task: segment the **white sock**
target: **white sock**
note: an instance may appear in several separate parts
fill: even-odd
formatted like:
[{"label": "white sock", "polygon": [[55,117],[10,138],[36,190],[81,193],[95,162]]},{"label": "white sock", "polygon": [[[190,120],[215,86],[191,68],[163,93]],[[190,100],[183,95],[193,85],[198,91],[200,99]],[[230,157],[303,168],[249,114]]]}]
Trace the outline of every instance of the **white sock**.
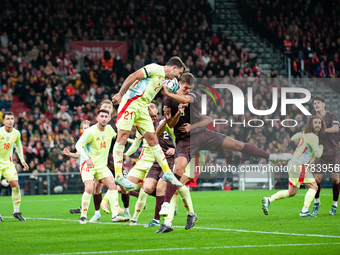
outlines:
[{"label": "white sock", "polygon": [[158,223],[160,223],[160,220],[152,219]]},{"label": "white sock", "polygon": [[302,212],[304,213],[309,211],[309,208],[304,206],[303,205]]},{"label": "white sock", "polygon": [[14,213],[19,213],[19,208],[14,208]]},{"label": "white sock", "polygon": [[100,215],[100,210],[95,210],[95,214],[98,215]]},{"label": "white sock", "polygon": [[315,198],[314,203],[320,203],[320,198]]},{"label": "white sock", "polygon": [[128,208],[124,208],[124,212],[129,212],[129,206]]},{"label": "white sock", "polygon": [[337,205],[338,201],[333,201],[332,205],[337,207]]}]

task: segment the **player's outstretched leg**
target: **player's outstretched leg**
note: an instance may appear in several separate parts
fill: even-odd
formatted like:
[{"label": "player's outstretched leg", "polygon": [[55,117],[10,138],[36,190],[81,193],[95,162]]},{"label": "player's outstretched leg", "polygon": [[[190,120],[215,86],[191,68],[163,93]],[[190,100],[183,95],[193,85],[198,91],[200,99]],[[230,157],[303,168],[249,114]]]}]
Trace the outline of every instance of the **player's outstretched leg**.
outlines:
[{"label": "player's outstretched leg", "polygon": [[263,158],[267,159],[273,163],[275,164],[282,161],[288,161],[292,158],[292,154],[288,153],[278,154],[270,154],[255,146],[248,143],[243,143],[239,141],[233,139],[229,137],[225,137],[225,138],[222,144],[222,149],[224,150],[239,151],[242,153],[250,156]]},{"label": "player's outstretched leg", "polygon": [[171,171],[169,166],[165,155],[161,147],[158,142],[158,138],[155,133],[150,132],[146,132],[144,136],[150,146],[150,149],[153,156],[160,166],[164,173],[162,179],[167,182],[169,182],[174,185],[180,187],[182,186],[182,183],[175,176]]},{"label": "player's outstretched leg", "polygon": [[268,215],[268,210],[270,203],[276,200],[281,199],[288,198],[289,196],[289,191],[287,190],[282,190],[284,191],[280,191],[269,197],[266,197],[262,198],[262,209],[265,215]]}]

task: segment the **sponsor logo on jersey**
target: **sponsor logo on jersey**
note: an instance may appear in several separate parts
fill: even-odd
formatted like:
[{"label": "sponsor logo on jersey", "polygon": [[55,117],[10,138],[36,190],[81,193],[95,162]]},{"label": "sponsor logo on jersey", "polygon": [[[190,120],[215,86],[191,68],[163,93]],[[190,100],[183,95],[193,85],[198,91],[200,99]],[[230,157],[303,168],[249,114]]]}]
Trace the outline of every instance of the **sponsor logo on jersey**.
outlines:
[{"label": "sponsor logo on jersey", "polygon": [[4,137],[2,137],[1,140],[4,140]]},{"label": "sponsor logo on jersey", "polygon": [[99,139],[101,138],[97,137],[96,141],[101,140]]}]

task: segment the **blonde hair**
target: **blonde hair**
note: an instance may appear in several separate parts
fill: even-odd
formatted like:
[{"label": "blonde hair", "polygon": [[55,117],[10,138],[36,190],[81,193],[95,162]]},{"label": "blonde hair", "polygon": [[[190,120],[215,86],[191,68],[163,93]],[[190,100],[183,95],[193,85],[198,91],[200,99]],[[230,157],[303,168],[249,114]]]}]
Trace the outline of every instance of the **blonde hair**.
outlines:
[{"label": "blonde hair", "polygon": [[80,125],[80,129],[83,130],[83,125],[87,124],[90,125],[90,121],[89,120],[86,120],[82,121]]},{"label": "blonde hair", "polygon": [[100,104],[100,108],[103,104],[111,104],[111,105],[113,109],[113,104],[111,100],[107,99],[103,100]]}]

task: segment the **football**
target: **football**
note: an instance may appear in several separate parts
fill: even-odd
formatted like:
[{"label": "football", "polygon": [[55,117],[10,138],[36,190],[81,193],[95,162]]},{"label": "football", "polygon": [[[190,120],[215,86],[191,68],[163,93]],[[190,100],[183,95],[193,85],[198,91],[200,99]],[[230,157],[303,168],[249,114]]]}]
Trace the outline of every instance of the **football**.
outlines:
[{"label": "football", "polygon": [[167,91],[171,93],[175,92],[178,88],[178,80],[175,78],[171,80],[170,79],[166,79],[163,83],[163,86],[166,86]]}]

